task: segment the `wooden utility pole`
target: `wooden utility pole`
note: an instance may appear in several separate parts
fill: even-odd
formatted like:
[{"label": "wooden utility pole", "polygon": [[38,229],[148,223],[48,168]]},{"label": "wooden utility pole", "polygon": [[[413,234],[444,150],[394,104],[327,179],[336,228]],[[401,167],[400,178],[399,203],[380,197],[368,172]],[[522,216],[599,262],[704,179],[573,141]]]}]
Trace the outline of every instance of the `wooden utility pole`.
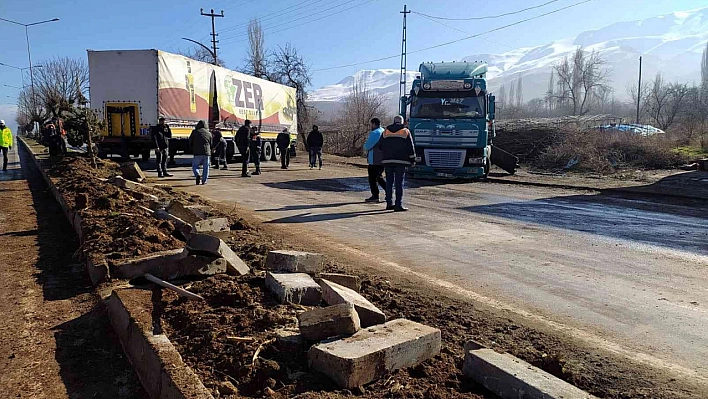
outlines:
[{"label": "wooden utility pole", "polygon": [[199,9],[202,16],[207,16],[211,18],[212,28],[212,40],[213,52],[212,54],[214,58],[214,65],[218,65],[217,50],[217,44],[218,42],[216,38],[219,35],[215,31],[215,17],[224,17],[223,9],[220,14],[215,14],[213,9],[210,10],[210,13],[204,13],[203,9]]},{"label": "wooden utility pole", "polygon": [[639,75],[638,90],[637,103],[636,122],[637,126],[640,122],[640,109],[642,82],[642,58],[640,55],[639,62]]},{"label": "wooden utility pole", "polygon": [[407,15],[412,12],[407,10],[407,5],[404,5],[404,8],[402,12],[403,16],[403,25],[402,42],[401,65],[401,71],[399,91],[399,101],[406,93],[406,87],[407,73],[406,69],[407,65]]}]

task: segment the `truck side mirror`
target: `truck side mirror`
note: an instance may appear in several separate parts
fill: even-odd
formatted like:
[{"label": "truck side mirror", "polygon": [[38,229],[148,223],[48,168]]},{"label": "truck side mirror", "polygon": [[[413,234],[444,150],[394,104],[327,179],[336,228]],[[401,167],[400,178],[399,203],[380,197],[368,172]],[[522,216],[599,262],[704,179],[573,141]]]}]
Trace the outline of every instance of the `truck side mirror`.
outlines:
[{"label": "truck side mirror", "polygon": [[488,110],[490,120],[494,120],[495,118],[495,96],[493,95],[489,95],[489,99]]}]

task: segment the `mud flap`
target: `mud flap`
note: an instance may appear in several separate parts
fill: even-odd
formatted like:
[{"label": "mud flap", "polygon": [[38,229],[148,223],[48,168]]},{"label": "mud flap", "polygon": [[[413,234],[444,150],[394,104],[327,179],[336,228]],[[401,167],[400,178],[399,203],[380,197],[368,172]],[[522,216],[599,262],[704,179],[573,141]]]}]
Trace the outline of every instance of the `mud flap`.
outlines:
[{"label": "mud flap", "polygon": [[492,146],[491,157],[490,156],[491,163],[499,167],[509,173],[513,175],[516,171],[519,166],[519,159],[515,156],[497,147]]}]

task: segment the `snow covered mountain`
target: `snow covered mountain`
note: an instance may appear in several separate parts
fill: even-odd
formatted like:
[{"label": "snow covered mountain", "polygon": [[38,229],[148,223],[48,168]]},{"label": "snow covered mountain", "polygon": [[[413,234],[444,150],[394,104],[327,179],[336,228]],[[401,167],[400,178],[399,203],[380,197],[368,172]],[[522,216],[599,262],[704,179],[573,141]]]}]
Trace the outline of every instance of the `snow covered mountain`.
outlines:
[{"label": "snow covered mountain", "polygon": [[[617,98],[625,98],[627,85],[636,82],[639,56],[643,56],[643,76],[648,80],[652,79],[658,71],[668,80],[677,80],[685,82],[700,82],[700,57],[708,42],[708,7],[700,9],[683,12],[676,12],[643,20],[614,23],[602,29],[583,32],[576,37],[557,40],[541,46],[524,48],[498,54],[476,54],[465,57],[459,61],[486,61],[489,65],[488,81],[493,92],[503,84],[510,85],[521,77],[523,81],[525,101],[543,96],[547,89],[552,66],[573,53],[580,45],[587,51],[597,50],[611,69],[611,80]],[[347,96],[355,79],[363,79],[369,89],[389,96],[394,103],[399,91],[399,71],[392,69],[362,70],[336,84],[323,87],[310,94],[310,99],[317,103],[338,102]],[[417,72],[409,72],[408,82],[412,81]]]}]

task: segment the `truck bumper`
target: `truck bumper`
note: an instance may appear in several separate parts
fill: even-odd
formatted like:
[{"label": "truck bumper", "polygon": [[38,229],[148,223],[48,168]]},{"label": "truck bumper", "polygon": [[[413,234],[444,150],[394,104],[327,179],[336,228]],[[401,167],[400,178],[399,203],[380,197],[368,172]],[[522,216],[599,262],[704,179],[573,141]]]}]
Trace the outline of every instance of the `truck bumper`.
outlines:
[{"label": "truck bumper", "polygon": [[423,165],[417,165],[408,169],[411,177],[418,178],[441,179],[476,179],[484,177],[485,171],[483,166],[475,166],[458,168],[453,170],[436,170],[431,167]]}]

